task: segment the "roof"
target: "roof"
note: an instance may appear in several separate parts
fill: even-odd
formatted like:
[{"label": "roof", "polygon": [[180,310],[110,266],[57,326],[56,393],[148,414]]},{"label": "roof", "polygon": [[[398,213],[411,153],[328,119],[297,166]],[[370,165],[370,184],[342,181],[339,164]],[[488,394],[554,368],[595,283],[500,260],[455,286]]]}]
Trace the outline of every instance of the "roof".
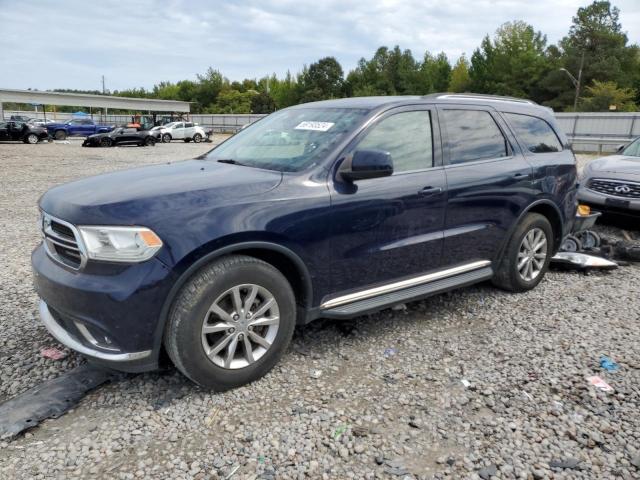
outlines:
[{"label": "roof", "polygon": [[450,104],[489,105],[499,110],[516,112],[521,111],[529,111],[533,109],[548,116],[552,113],[551,109],[541,106],[530,100],[513,97],[477,94],[436,93],[423,96],[386,96],[354,97],[321,101],[303,104],[293,108],[317,107],[328,108],[360,108],[371,110],[386,107],[414,104]]},{"label": "roof", "polygon": [[190,112],[190,103],[174,100],[167,100],[121,97],[117,96],[73,93],[6,89],[0,89],[0,102],[9,102],[54,105],[79,106],[101,108],[116,108],[121,109],[160,112]]}]

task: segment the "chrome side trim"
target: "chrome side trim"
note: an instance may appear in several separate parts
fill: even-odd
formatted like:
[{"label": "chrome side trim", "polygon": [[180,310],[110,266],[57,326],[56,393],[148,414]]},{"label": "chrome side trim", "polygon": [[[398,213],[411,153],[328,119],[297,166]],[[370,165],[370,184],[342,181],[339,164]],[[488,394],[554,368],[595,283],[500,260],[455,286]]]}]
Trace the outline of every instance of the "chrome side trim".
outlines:
[{"label": "chrome side trim", "polygon": [[121,353],[108,353],[96,350],[85,346],[69,335],[56,321],[51,314],[47,305],[44,300],[40,300],[39,309],[41,319],[50,334],[65,346],[82,354],[95,358],[108,361],[117,362],[131,361],[141,359],[151,355],[151,350],[137,352]]},{"label": "chrome side trim", "polygon": [[484,267],[488,266],[492,263],[488,260],[483,260],[424,275],[419,276],[373,288],[342,296],[326,301],[320,305],[320,309],[327,309],[365,299],[393,292],[422,284],[431,282],[455,275],[464,273]]}]

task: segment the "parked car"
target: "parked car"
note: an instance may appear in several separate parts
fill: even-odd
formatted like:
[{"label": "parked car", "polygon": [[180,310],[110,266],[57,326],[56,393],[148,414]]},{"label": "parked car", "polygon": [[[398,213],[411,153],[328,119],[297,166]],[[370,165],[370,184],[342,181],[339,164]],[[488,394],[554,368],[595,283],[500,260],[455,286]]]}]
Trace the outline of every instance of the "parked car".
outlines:
[{"label": "parked car", "polygon": [[48,124],[47,128],[50,134],[57,140],[63,140],[70,136],[87,136],[100,133],[105,133],[114,129],[114,126],[96,124],[92,119],[73,119],[63,123],[56,123]]},{"label": "parked car", "polygon": [[154,146],[157,141],[150,131],[138,130],[134,128],[119,127],[111,132],[91,135],[86,138],[82,145],[86,147],[109,147],[123,145]]},{"label": "parked car", "polygon": [[157,126],[152,129],[156,138],[164,143],[170,142],[173,140],[182,140],[186,142],[194,141],[195,143],[199,143],[208,137],[205,130],[197,124],[190,122],[178,121],[180,122],[173,122],[163,126]]},{"label": "parked car", "polygon": [[31,119],[32,118],[27,116],[21,115],[11,115],[10,117],[10,121],[25,123],[29,122]]},{"label": "parked car", "polygon": [[21,141],[25,143],[34,144],[38,143],[39,141],[48,139],[49,137],[46,129],[42,127],[31,125],[27,123],[14,121],[0,123],[0,141]]},{"label": "parked car", "polygon": [[154,137],[159,142],[168,143],[171,141],[171,137],[170,130],[162,126],[156,126],[152,128],[151,127],[150,131]]},{"label": "parked car", "polygon": [[30,125],[42,126],[46,127],[48,125],[56,123],[55,120],[50,119],[36,118],[31,118],[27,123],[32,124]]},{"label": "parked car", "polygon": [[599,158],[588,163],[584,170],[578,195],[580,201],[597,209],[610,213],[636,217],[640,215],[640,137],[626,146],[619,147],[618,154]]},{"label": "parked car", "polygon": [[485,280],[515,293],[530,290],[541,281],[565,234],[570,233],[576,210],[576,161],[550,110],[527,101],[471,95],[439,95],[422,97],[379,97],[330,100],[282,109],[241,131],[198,159],[115,172],[52,188],[40,198],[44,243],[33,251],[32,262],[43,322],[58,341],[96,361],[126,371],[157,369],[163,350],[182,373],[198,384],[221,391],[259,378],[275,365],[286,350],[295,327],[321,317],[348,318]]}]

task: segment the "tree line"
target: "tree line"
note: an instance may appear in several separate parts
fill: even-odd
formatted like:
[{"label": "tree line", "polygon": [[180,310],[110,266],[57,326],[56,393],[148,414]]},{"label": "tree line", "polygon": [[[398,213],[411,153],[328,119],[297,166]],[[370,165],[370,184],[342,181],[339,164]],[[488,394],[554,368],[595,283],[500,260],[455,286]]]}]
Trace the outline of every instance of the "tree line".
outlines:
[{"label": "tree line", "polygon": [[[137,88],[111,93],[120,96],[179,100],[193,102],[192,113],[266,113],[300,103],[333,98],[375,95],[423,95],[436,92],[464,92],[503,95],[527,98],[560,111],[636,111],[640,100],[640,47],[630,42],[620,23],[620,11],[608,1],[597,1],[578,9],[568,33],[556,44],[549,44],[545,35],[523,21],[508,22],[499,27],[493,36],[487,35],[468,59],[464,54],[452,64],[444,53],[433,54],[428,51],[417,59],[409,49],[379,47],[371,58],[361,58],[355,68],[346,74],[335,57],[326,57],[303,67],[302,71],[294,75],[289,72],[281,78],[274,74],[259,79],[229,80],[218,70],[211,68],[194,79],[175,82],[160,82],[151,89]],[[579,76],[580,90],[575,88]]]}]

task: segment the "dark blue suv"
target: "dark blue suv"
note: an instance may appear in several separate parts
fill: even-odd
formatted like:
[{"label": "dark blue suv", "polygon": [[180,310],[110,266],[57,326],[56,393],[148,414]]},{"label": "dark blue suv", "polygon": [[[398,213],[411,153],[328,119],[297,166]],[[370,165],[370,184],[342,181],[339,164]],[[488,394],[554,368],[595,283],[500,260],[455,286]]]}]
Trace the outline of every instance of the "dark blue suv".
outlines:
[{"label": "dark blue suv", "polygon": [[54,338],[96,361],[121,370],[142,371],[156,368],[165,351],[178,369],[198,384],[220,390],[240,385],[264,375],[284,354],[296,324],[305,324],[319,317],[348,318],[485,280],[516,293],[538,285],[564,235],[570,231],[576,209],[576,161],[550,110],[525,100],[485,96],[441,94],[422,97],[384,97],[341,99],[302,105],[278,111],[243,130],[198,159],[96,176],[53,188],[40,198],[44,242],[31,255],[42,319]]}]

